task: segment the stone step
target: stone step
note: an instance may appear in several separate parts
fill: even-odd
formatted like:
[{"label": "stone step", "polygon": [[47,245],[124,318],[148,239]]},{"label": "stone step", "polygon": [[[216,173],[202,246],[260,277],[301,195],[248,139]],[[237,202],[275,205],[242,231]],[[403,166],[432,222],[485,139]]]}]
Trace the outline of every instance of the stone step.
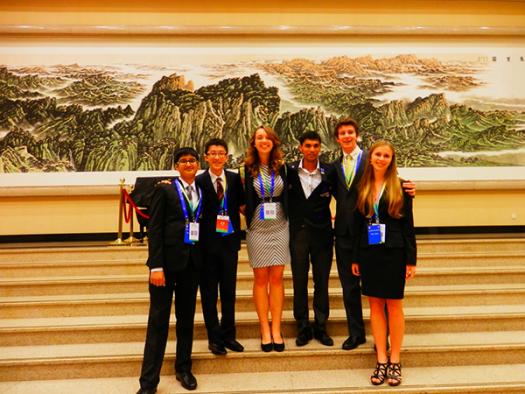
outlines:
[{"label": "stone step", "polygon": [[[525,364],[499,364],[490,366],[476,365],[430,367],[416,366],[403,368],[403,384],[394,389],[387,386],[381,387],[370,386],[369,379],[373,366],[349,369],[305,371],[283,371],[251,373],[221,373],[197,375],[198,385],[196,393],[215,394],[285,394],[299,393],[314,394],[340,393],[367,394],[378,391],[388,390],[397,394],[431,393],[436,394],[456,394],[460,392],[464,394],[516,394],[525,392],[525,379],[523,375]],[[0,382],[0,392],[12,394],[81,394],[104,393],[110,394],[133,393],[138,389],[138,376],[119,378],[80,379],[38,381]],[[187,392],[176,380],[173,374],[162,376],[158,389],[157,394],[178,394]]]},{"label": "stone step", "polygon": [[[16,381],[79,378],[138,376],[142,359],[144,342],[136,342],[40,346],[12,346],[0,348],[0,381]],[[291,339],[286,340],[287,350],[282,353],[263,353],[259,348],[260,344],[259,339],[244,340],[245,352],[241,353],[230,352],[218,362],[216,357],[207,350],[207,340],[198,340],[194,342],[193,353],[193,370],[194,374],[287,371],[329,369],[344,369],[361,368],[374,365],[375,357],[370,336],[366,344],[352,351],[344,351],[338,348],[345,337],[334,337],[336,347],[325,347],[315,342],[301,348],[296,347]],[[511,332],[473,332],[466,335],[459,333],[427,334],[409,334],[405,336],[402,356],[403,364],[407,370],[413,367],[507,364],[519,364],[525,360],[525,331],[513,331]],[[168,344],[162,374],[172,374],[175,345],[171,340]]]},{"label": "stone step", "polygon": [[[0,297],[0,319],[11,318],[69,316],[104,316],[118,314],[143,314],[148,312],[149,296],[145,291],[137,293],[86,294]],[[510,304],[525,304],[525,283],[507,284],[481,284],[430,286],[417,286],[409,283],[406,288],[404,304],[408,307],[415,306],[447,306],[460,305],[464,306]],[[252,294],[251,290],[242,289],[237,291],[236,311],[249,311],[253,310]],[[330,304],[332,309],[343,308],[342,301],[342,289],[333,287],[330,291]],[[285,296],[284,309],[292,309],[293,289],[285,289]],[[312,297],[313,289],[309,289],[309,297]],[[197,310],[200,310],[200,303],[197,303]]]},{"label": "stone step", "polygon": [[87,275],[92,276],[121,275],[132,275],[147,274],[147,268],[145,264],[146,258],[136,258],[136,255],[128,259],[116,260],[107,259],[91,260],[82,260],[70,255],[68,260],[63,261],[57,260],[53,260],[51,256],[48,260],[44,259],[37,261],[9,261],[0,262],[0,268],[2,271],[2,278],[50,277],[77,276]]},{"label": "stone step", "polygon": [[[0,346],[42,345],[117,342],[137,342],[144,340],[147,323],[147,314],[139,315],[122,315],[34,318],[4,319],[0,320]],[[506,331],[525,331],[525,304],[517,305],[422,307],[405,307],[406,325],[406,332],[414,334],[425,334],[445,332]],[[255,311],[236,313],[237,327],[237,337],[241,340],[258,337],[259,333],[258,321]],[[344,309],[331,310],[327,328],[330,335],[344,337],[347,333],[347,325]],[[283,315],[283,334],[290,338],[296,337],[296,327],[291,310],[284,310]],[[195,315],[195,339],[206,339],[207,335],[201,312]],[[363,310],[367,332],[370,332],[369,321],[369,311],[365,302]],[[174,320],[172,316],[170,339],[174,339]]]},{"label": "stone step", "polygon": [[[411,367],[403,368],[403,383],[395,389],[387,386],[373,388],[369,382],[372,366],[368,368],[337,369],[318,371],[314,374],[310,371],[289,371],[261,372],[201,374],[197,375],[198,387],[195,393],[212,394],[277,394],[296,393],[315,394],[338,393],[367,394],[371,392],[390,392],[398,394],[430,393],[437,394],[483,393],[488,394],[525,393],[525,380],[522,376],[525,364],[476,365],[429,367]],[[111,394],[132,393],[138,389],[138,376],[121,378],[78,379],[58,380],[44,380],[17,382],[0,382],[0,392],[12,394],[82,394],[105,393]],[[171,374],[162,377],[158,389],[157,394],[175,394],[188,393]]]},{"label": "stone step", "polygon": [[[64,243],[42,243],[35,246],[30,246],[26,243],[5,245],[0,250],[0,262],[7,261],[26,262],[48,260],[67,261],[71,259],[72,252],[86,260],[109,259],[117,260],[138,257],[147,257],[147,244],[135,244],[131,246],[110,246],[108,242],[93,242],[83,245],[83,243]],[[455,238],[438,237],[426,236],[417,236],[418,252],[425,253],[470,252],[488,251],[493,252],[516,251],[525,252],[525,236],[507,236],[491,237],[485,236],[473,238],[466,238],[462,235]],[[243,241],[240,253],[241,256],[246,256],[246,245]]]},{"label": "stone step", "polygon": [[[0,285],[1,293],[6,296],[33,296],[51,294],[57,295],[64,294],[83,294],[133,292],[148,291],[145,282],[147,278],[147,270],[140,274],[122,275],[96,275],[40,277],[10,278],[0,279]],[[521,266],[483,267],[456,267],[452,268],[424,267],[419,268],[412,284],[418,285],[474,284],[515,283],[525,283],[525,265]],[[246,271],[238,272],[237,289],[242,290],[251,289],[253,284],[253,273]],[[329,284],[329,288],[336,288],[340,286],[339,280],[336,268],[332,267]],[[284,273],[285,288],[292,288],[292,274],[289,268]],[[310,271],[310,288],[313,284]]]},{"label": "stone step", "polygon": [[[70,256],[69,260],[62,261],[49,259],[38,261],[0,261],[0,268],[2,272],[2,278],[21,278],[81,276],[107,276],[140,275],[147,274],[147,269],[145,265],[146,257],[137,258],[136,254],[127,259],[117,260],[108,259],[86,260]],[[418,253],[418,268],[447,269],[459,269],[466,267],[482,269],[497,268],[506,266],[515,267],[525,267],[525,253],[519,252],[487,252],[483,253],[436,253],[428,254]],[[238,272],[252,273],[247,259],[241,255],[239,261]],[[337,269],[335,259],[332,264],[333,270]]]},{"label": "stone step", "polygon": [[40,247],[26,247],[24,243],[18,247],[4,248],[0,249],[0,263],[8,262],[13,263],[30,263],[46,261],[63,262],[82,261],[118,261],[132,259],[139,259],[144,262],[147,256],[147,246],[143,245],[135,246],[110,246],[104,243],[85,246],[70,246],[66,243],[61,245],[49,247],[44,244]]},{"label": "stone step", "polygon": [[[96,245],[86,246],[60,246],[46,247],[46,243],[39,247],[24,247],[24,243],[17,247],[9,247],[0,249],[0,267],[6,266],[11,269],[22,268],[29,268],[25,275],[34,276],[31,272],[31,268],[35,270],[45,268],[51,264],[64,263],[71,268],[79,263],[82,267],[87,264],[102,265],[114,265],[121,268],[123,262],[133,262],[132,267],[136,264],[143,265],[147,258],[147,249],[146,245],[114,247],[101,243]],[[510,260],[517,261],[516,256],[525,256],[525,237],[520,238],[446,239],[418,239],[418,252],[421,259],[425,260],[428,255],[431,261],[451,255],[463,256],[464,261],[470,255],[475,258],[482,256],[494,257],[501,256],[505,261]],[[246,246],[243,242],[239,255],[241,261],[248,261]],[[111,264],[109,262],[119,262]]]}]

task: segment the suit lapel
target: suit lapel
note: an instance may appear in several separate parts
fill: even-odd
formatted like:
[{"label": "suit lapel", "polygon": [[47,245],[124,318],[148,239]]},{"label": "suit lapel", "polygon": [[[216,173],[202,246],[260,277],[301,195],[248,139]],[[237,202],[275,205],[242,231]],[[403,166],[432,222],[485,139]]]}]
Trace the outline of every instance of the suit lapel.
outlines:
[{"label": "suit lapel", "polygon": [[347,185],[345,175],[342,168],[342,163],[343,157],[342,155],[336,163],[335,168],[338,177],[341,184],[344,185],[347,190],[349,189]]},{"label": "suit lapel", "polygon": [[202,192],[209,196],[213,195],[215,196],[215,200],[217,200],[217,195],[214,188],[209,170],[208,168],[205,173],[204,182],[203,187],[206,189]]},{"label": "suit lapel", "polygon": [[297,188],[301,191],[300,196],[301,198],[305,200],[307,199],[302,184],[299,174],[299,163],[301,162],[294,162],[290,167],[291,171],[290,172],[292,179],[290,179],[290,184],[295,184]]},{"label": "suit lapel", "polygon": [[184,204],[189,215],[191,216],[191,208],[185,197],[184,192],[182,191],[184,187],[179,177],[175,177],[175,181],[181,189],[181,193],[180,195],[175,185],[172,185],[172,189],[175,196],[176,201],[180,202],[179,203],[179,208],[182,215],[184,214],[184,211],[182,205]]}]

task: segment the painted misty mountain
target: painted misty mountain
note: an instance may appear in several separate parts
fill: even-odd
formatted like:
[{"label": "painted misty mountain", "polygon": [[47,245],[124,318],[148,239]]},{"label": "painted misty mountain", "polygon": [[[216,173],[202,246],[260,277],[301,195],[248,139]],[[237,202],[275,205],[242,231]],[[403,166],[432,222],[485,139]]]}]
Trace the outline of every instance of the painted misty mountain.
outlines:
[{"label": "painted misty mountain", "polygon": [[[288,161],[298,157],[297,138],[305,130],[317,130],[323,138],[324,160],[332,160],[339,154],[332,133],[338,118],[350,116],[360,122],[364,147],[380,137],[394,140],[398,150],[399,165],[405,167],[524,165],[525,127],[525,114],[520,99],[511,110],[488,108],[447,102],[447,92],[465,92],[485,84],[477,75],[477,64],[446,64],[433,59],[423,59],[410,55],[389,58],[355,57],[339,56],[318,63],[307,59],[249,64],[241,71],[239,65],[207,67],[216,77],[208,79],[210,83],[196,89],[183,75],[169,72],[148,87],[144,74],[123,71],[117,67],[66,65],[50,67],[0,68],[0,172],[158,170],[170,168],[173,149],[180,146],[194,146],[202,152],[206,140],[212,137],[223,137],[230,146],[232,166],[241,161],[250,135],[259,124],[270,124],[281,136]],[[390,94],[406,85],[400,75],[416,75],[422,91],[430,87],[434,93],[412,99],[388,98]]]}]

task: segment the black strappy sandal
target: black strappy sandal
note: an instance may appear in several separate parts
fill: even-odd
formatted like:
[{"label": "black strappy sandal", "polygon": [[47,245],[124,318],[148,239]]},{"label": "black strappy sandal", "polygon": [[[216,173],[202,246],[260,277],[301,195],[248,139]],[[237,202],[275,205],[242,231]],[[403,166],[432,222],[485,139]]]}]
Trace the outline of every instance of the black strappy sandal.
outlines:
[{"label": "black strappy sandal", "polygon": [[389,363],[388,367],[387,376],[387,381],[390,386],[396,386],[400,385],[402,380],[401,365],[400,363]]},{"label": "black strappy sandal", "polygon": [[377,362],[376,365],[375,369],[373,373],[370,378],[371,383],[374,385],[379,385],[383,384],[387,375],[388,362],[382,363]]}]

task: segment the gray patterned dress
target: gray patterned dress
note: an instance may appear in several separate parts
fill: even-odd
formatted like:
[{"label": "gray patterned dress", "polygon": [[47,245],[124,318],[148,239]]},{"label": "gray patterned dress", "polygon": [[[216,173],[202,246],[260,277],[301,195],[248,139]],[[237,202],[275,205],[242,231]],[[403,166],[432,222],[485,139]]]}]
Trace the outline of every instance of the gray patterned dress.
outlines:
[{"label": "gray patterned dress", "polygon": [[[266,220],[260,218],[260,211],[262,208],[262,203],[257,206],[249,227],[246,233],[247,247],[250,264],[252,268],[260,268],[279,265],[284,265],[290,263],[289,238],[289,227],[281,202],[276,202],[276,219]],[[261,166],[261,171],[263,182],[265,186],[265,196],[269,196],[271,180],[271,174],[267,166]],[[277,197],[282,194],[284,185],[283,181],[279,174],[276,173],[273,197]],[[256,177],[253,181],[254,188],[260,199],[262,196],[260,183]]]}]

